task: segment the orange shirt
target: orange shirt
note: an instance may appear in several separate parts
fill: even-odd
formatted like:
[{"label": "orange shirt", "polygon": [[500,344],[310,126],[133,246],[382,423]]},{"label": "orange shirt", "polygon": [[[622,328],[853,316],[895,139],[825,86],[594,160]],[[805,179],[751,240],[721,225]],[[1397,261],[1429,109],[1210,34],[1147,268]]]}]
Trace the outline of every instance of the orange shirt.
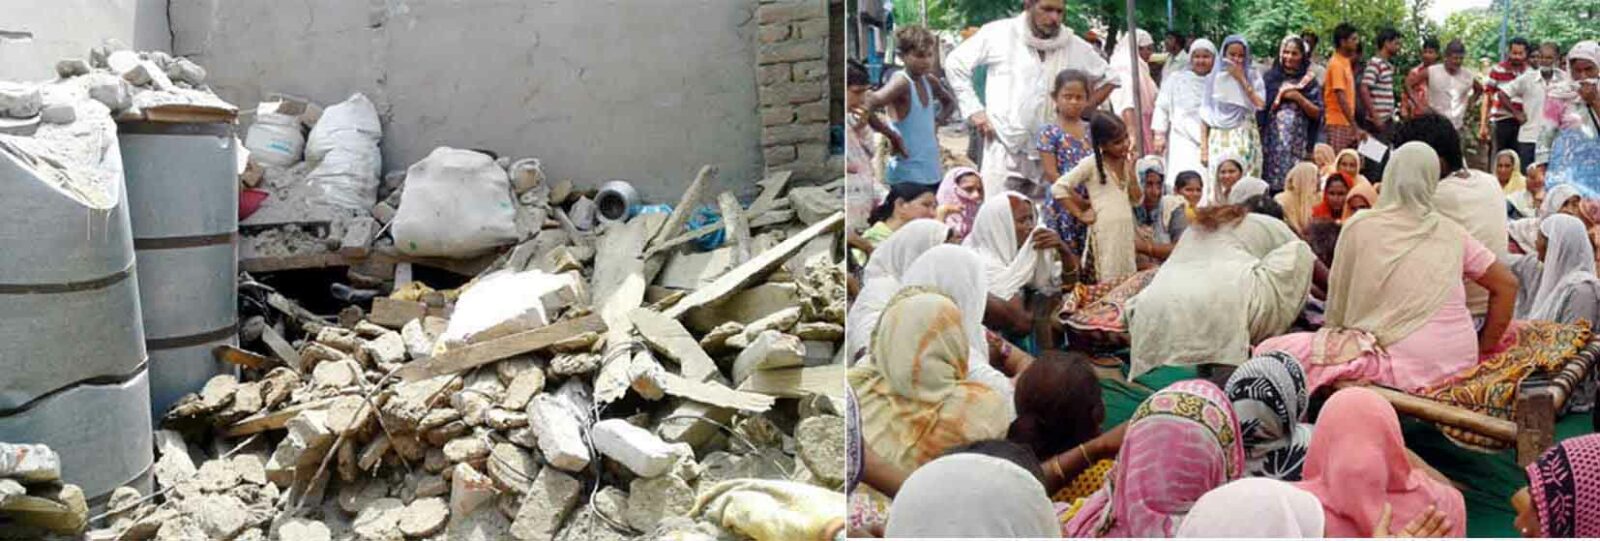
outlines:
[{"label": "orange shirt", "polygon": [[[1336,52],[1328,62],[1324,90],[1326,118],[1326,124],[1333,126],[1348,126],[1353,125],[1352,120],[1355,116],[1355,110],[1344,111],[1346,104],[1354,104],[1356,97],[1355,83],[1351,60]],[[1342,103],[1334,92],[1341,89],[1344,91],[1346,103]]]}]

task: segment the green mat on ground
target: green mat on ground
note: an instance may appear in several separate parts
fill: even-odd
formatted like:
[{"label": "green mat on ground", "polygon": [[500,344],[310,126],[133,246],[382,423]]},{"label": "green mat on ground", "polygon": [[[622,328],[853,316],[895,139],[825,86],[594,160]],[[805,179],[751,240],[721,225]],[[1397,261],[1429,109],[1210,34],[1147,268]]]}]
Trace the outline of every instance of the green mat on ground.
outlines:
[{"label": "green mat on ground", "polygon": [[[1407,446],[1435,468],[1456,482],[1462,489],[1468,512],[1467,534],[1471,537],[1515,538],[1520,536],[1513,525],[1515,514],[1508,501],[1511,495],[1526,485],[1527,481],[1522,469],[1516,465],[1514,451],[1485,454],[1461,448],[1449,442],[1433,425],[1402,417],[1402,426]],[[1109,429],[1127,420],[1150,392],[1124,383],[1102,379],[1101,385],[1106,411],[1105,429]],[[1153,389],[1161,389],[1175,382],[1196,377],[1194,368],[1162,367],[1135,380],[1136,384]],[[1556,425],[1556,441],[1592,433],[1593,413],[1563,417]]]}]

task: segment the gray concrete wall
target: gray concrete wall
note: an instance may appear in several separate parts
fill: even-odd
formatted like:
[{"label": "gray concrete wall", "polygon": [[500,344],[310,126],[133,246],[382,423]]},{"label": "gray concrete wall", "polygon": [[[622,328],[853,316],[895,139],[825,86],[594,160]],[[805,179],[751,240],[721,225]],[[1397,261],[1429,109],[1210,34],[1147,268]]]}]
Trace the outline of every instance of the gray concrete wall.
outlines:
[{"label": "gray concrete wall", "polygon": [[87,58],[89,49],[112,37],[140,50],[170,50],[171,41],[166,16],[167,0],[4,0],[0,5],[0,69],[0,80],[42,80],[54,77],[54,64],[63,57]]},{"label": "gray concrete wall", "polygon": [[406,168],[439,145],[489,149],[504,155],[541,157],[548,177],[592,185],[611,178],[631,179],[649,201],[675,201],[702,163],[719,165],[721,185],[749,194],[762,171],[761,123],[757,113],[755,0],[171,0],[174,54],[190,56],[209,70],[208,82],[224,98],[249,109],[269,92],[284,92],[330,105],[360,91],[376,102],[385,121],[383,143],[385,171]]}]

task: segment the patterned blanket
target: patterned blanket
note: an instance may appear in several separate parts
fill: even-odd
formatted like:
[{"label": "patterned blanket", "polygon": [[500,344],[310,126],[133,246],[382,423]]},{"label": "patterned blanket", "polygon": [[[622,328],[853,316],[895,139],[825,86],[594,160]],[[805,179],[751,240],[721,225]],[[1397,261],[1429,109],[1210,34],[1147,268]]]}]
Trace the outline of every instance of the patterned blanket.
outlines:
[{"label": "patterned blanket", "polygon": [[[1471,369],[1422,392],[1420,396],[1501,419],[1515,420],[1514,410],[1518,388],[1527,377],[1536,373],[1555,375],[1561,372],[1589,342],[1591,335],[1588,323],[1562,324],[1545,321],[1518,321],[1513,324],[1513,332],[1508,332],[1498,353],[1483,359]],[[1440,424],[1439,429],[1454,442],[1464,447],[1486,451],[1496,451],[1510,448],[1513,444],[1460,428]],[[1567,380],[1558,377],[1558,384]]]}]

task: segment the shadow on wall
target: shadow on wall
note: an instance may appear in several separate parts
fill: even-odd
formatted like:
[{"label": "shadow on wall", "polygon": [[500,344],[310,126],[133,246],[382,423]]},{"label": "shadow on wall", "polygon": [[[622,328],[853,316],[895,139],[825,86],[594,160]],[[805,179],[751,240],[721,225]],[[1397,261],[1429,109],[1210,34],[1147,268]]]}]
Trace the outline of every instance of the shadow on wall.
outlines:
[{"label": "shadow on wall", "polygon": [[54,78],[56,61],[67,58],[87,58],[88,51],[108,39],[115,39],[137,50],[155,50],[170,51],[171,42],[166,13],[168,0],[6,0],[3,4],[4,15],[0,17],[0,80],[42,80]]}]

